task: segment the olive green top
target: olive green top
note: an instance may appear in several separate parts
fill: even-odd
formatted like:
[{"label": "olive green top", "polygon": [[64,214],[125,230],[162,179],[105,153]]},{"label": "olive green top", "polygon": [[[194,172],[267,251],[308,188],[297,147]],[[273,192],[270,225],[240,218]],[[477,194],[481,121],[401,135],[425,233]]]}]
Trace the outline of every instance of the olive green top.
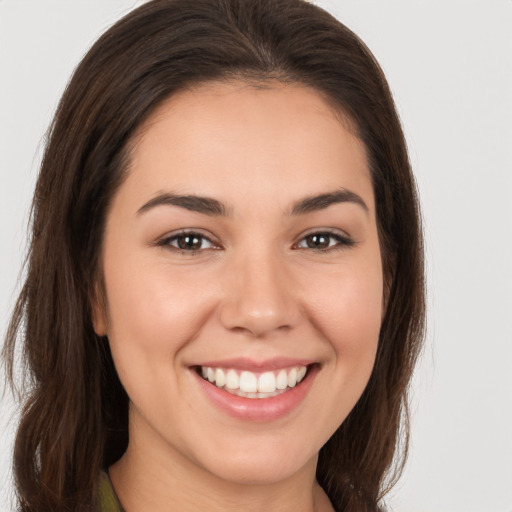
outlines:
[{"label": "olive green top", "polygon": [[101,472],[99,480],[98,495],[98,512],[124,512],[124,511],[116,495],[109,477],[106,472]]}]

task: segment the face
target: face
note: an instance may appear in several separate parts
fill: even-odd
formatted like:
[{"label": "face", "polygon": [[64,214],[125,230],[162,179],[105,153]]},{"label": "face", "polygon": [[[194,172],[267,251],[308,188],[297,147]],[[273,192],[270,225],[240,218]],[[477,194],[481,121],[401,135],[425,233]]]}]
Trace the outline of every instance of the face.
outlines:
[{"label": "face", "polygon": [[278,482],[314,465],[319,450],[348,415],[366,386],[373,366],[382,316],[383,280],[373,193],[364,147],[349,126],[312,88],[274,84],[259,89],[242,83],[213,83],[176,94],[155,112],[136,138],[127,178],[114,196],[107,220],[102,256],[106,309],[96,306],[93,320],[97,334],[107,334],[118,373],[130,399],[130,453],[147,454],[159,466],[174,464],[234,482]]}]

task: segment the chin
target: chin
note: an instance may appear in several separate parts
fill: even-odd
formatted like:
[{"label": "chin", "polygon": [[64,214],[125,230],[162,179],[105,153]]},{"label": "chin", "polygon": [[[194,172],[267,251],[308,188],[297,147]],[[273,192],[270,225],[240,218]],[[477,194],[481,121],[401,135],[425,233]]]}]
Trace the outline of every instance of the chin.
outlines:
[{"label": "chin", "polygon": [[302,442],[302,447],[298,446],[293,450],[286,446],[283,442],[280,447],[273,448],[271,444],[251,448],[242,446],[238,449],[232,449],[220,460],[210,460],[196,461],[215,477],[234,484],[251,485],[271,485],[285,480],[302,471],[315,472],[318,455],[316,451],[312,454],[305,451]]},{"label": "chin", "polygon": [[220,467],[215,468],[215,476],[227,482],[240,485],[273,485],[285,481],[303,469],[304,465],[290,464],[276,460],[273,456],[271,460],[261,461],[248,460],[244,461],[234,461],[230,464],[225,463]]}]

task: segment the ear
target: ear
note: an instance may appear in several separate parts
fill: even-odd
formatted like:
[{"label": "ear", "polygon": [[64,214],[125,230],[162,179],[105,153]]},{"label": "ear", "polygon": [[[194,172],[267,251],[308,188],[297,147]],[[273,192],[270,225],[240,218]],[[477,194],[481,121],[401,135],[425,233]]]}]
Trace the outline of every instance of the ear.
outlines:
[{"label": "ear", "polygon": [[99,336],[108,336],[108,326],[106,308],[106,302],[102,288],[97,282],[94,287],[93,296],[91,299],[91,319],[95,333]]}]

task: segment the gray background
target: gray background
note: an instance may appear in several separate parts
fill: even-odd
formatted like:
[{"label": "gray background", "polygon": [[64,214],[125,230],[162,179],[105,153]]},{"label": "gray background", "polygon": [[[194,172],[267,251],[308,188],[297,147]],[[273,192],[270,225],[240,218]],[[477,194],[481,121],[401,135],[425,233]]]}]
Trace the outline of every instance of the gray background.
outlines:
[{"label": "gray background", "polygon": [[[413,384],[413,433],[410,458],[404,477],[386,501],[394,512],[512,512],[512,63],[512,0],[326,0],[317,2],[359,34],[378,58],[391,84],[408,139],[412,162],[418,179],[425,219],[429,285],[429,331],[426,349]],[[130,0],[0,0],[0,329],[3,334],[18,286],[17,279],[23,254],[30,197],[39,164],[44,133],[71,72],[88,47],[113,22],[140,2]],[[0,511],[10,512],[10,450],[14,428],[12,398],[6,394],[0,405]]]}]

